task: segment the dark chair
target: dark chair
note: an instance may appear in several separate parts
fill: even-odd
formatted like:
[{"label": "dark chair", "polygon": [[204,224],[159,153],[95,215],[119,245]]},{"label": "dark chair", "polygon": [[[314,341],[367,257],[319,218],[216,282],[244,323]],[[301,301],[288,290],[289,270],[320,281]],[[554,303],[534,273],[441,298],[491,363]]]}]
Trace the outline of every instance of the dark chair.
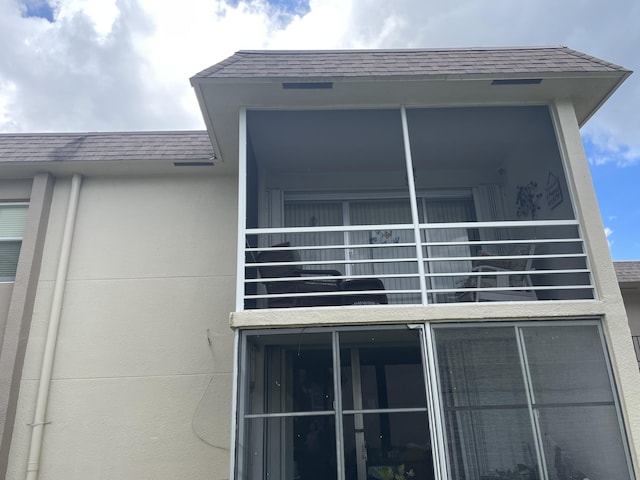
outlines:
[{"label": "dark chair", "polygon": [[[290,293],[306,293],[335,292],[340,290],[341,279],[304,279],[304,276],[341,276],[340,272],[336,270],[305,269],[300,265],[292,262],[301,262],[297,250],[287,249],[291,246],[288,242],[272,246],[283,250],[273,250],[260,252],[255,259],[259,263],[293,263],[289,265],[266,265],[258,267],[258,272],[269,295],[280,295]],[[308,296],[288,297],[284,296],[267,299],[269,308],[282,308],[306,306],[341,305],[342,301],[339,296],[326,296]],[[280,280],[285,278],[300,278],[300,280]]]},{"label": "dark chair", "polygon": [[[269,295],[282,295],[268,299],[268,308],[277,308],[370,304],[388,304],[387,298],[384,293],[356,293],[360,291],[384,290],[384,286],[379,279],[361,279],[344,281],[339,278],[327,278],[342,276],[341,271],[326,269],[312,269],[302,268],[298,252],[290,247],[289,241],[272,247],[283,249],[266,251],[259,253],[256,258],[257,263],[280,263],[280,265],[264,265],[258,267],[258,272]],[[289,297],[284,295],[290,293],[318,293],[337,292],[354,291],[354,295],[317,295],[295,296]],[[324,277],[324,278],[305,279],[305,276]],[[281,280],[287,277],[291,280]]]}]

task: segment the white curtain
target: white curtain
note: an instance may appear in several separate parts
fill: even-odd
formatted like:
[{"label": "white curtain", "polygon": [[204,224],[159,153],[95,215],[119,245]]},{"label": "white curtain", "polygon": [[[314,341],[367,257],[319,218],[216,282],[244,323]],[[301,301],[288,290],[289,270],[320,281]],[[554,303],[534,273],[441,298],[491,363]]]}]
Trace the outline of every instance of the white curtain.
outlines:
[{"label": "white curtain", "polygon": [[[360,264],[353,264],[352,274],[377,276],[383,274],[418,274],[417,262],[401,262],[375,263],[376,260],[383,260],[403,258],[415,258],[415,247],[401,247],[396,245],[402,243],[414,243],[412,230],[386,229],[381,231],[372,226],[371,230],[351,233],[350,244],[383,244],[389,246],[351,250],[351,259],[369,259],[372,263]],[[409,199],[387,199],[381,200],[351,201],[349,206],[351,225],[358,225],[412,224]],[[419,280],[417,276],[413,278],[395,278],[391,277],[382,279],[386,290],[419,290]],[[420,294],[408,294],[389,295],[389,303],[415,304],[420,302]]]},{"label": "white curtain", "polygon": [[[432,289],[451,289],[458,288],[472,269],[471,261],[467,260],[453,261],[434,261],[434,259],[448,257],[466,257],[470,256],[471,251],[468,245],[450,245],[446,246],[427,246],[427,269],[429,273],[452,273],[452,276],[445,276],[431,277],[429,283]],[[426,223],[452,223],[470,221],[474,219],[473,207],[471,199],[445,199],[441,200],[426,200],[425,205]],[[448,228],[444,229],[430,229],[426,231],[427,242],[465,242],[469,240],[469,229],[459,228]],[[431,301],[436,303],[451,302],[455,301],[455,292],[432,295]]]},{"label": "white curtain", "polygon": [[[342,202],[336,201],[293,201],[284,203],[284,227],[306,227],[339,226],[343,225],[343,213]],[[301,233],[287,234],[284,240],[289,242],[292,247],[343,245],[344,235],[340,232],[314,232],[312,233]],[[330,249],[300,250],[300,260],[312,264],[317,261],[336,260],[344,260],[344,249]],[[345,274],[344,265],[336,264],[308,267],[316,269],[333,269]]]},{"label": "white curtain", "polygon": [[[504,190],[501,185],[495,184],[490,184],[486,185],[480,185],[473,188],[473,193],[475,204],[475,208],[478,221],[483,222],[504,221],[508,219],[504,199]],[[480,229],[479,233],[480,239],[486,241],[505,240],[510,238],[509,230],[493,228],[491,229]],[[499,255],[506,254],[504,247],[496,245],[490,248],[491,252]]]}]

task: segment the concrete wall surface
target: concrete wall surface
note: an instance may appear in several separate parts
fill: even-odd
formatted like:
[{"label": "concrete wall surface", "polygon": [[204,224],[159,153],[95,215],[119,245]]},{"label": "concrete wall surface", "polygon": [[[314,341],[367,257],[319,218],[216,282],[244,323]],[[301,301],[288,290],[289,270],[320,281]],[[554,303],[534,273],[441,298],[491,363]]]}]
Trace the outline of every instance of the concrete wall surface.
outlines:
[{"label": "concrete wall surface", "polygon": [[[236,179],[228,177],[129,177],[85,177],[82,182],[53,369],[41,459],[39,479],[228,479],[233,351],[233,335],[227,318],[234,306],[237,217]],[[34,407],[52,299],[70,185],[69,179],[57,179],[24,367],[7,476],[8,480],[25,478]]]}]

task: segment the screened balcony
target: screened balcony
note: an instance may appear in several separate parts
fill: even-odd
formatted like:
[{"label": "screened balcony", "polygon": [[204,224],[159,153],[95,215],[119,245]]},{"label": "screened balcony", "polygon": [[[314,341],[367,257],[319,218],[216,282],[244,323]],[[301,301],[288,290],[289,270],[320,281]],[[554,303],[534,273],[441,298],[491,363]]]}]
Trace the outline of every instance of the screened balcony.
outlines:
[{"label": "screened balcony", "polygon": [[580,226],[576,221],[550,112],[546,106],[511,107],[405,108],[358,110],[248,111],[246,118],[246,187],[243,194],[247,221],[241,234],[245,238],[243,255],[244,277],[240,307],[247,309],[377,304],[427,305],[431,304],[590,299],[595,295]]}]

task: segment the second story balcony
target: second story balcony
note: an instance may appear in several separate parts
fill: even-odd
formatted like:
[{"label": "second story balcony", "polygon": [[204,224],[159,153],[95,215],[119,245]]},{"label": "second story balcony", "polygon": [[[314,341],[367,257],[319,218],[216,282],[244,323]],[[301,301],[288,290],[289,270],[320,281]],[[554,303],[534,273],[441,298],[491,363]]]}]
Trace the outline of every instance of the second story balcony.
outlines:
[{"label": "second story balcony", "polygon": [[547,105],[443,108],[398,108],[347,110],[312,110],[248,111],[246,115],[246,188],[243,194],[247,221],[241,232],[245,247],[241,305],[244,309],[376,304],[428,305],[432,304],[594,299],[595,293],[580,227],[575,215],[552,111]]}]

